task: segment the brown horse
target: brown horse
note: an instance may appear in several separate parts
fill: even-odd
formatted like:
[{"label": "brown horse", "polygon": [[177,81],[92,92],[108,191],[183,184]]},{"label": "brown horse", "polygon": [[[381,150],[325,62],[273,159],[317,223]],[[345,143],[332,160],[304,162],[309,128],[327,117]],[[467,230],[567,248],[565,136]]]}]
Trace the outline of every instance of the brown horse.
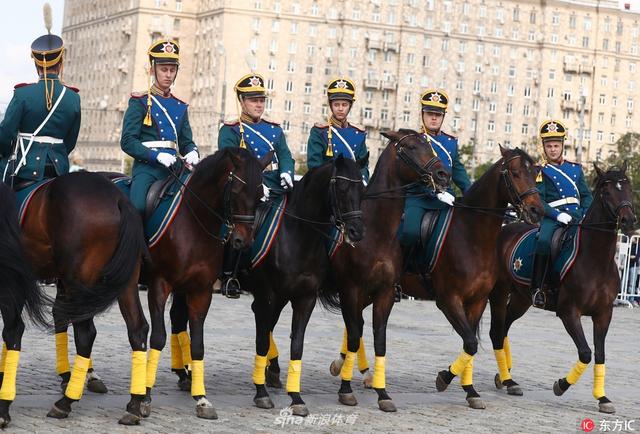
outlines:
[{"label": "brown horse", "polygon": [[[532,159],[520,149],[508,150],[501,148],[502,157],[469,189],[461,202],[456,202],[452,215],[448,234],[444,241],[435,267],[428,280],[430,291],[419,285],[414,277],[408,289],[414,295],[426,298],[427,292],[433,292],[438,306],[463,340],[463,352],[448,370],[440,371],[435,383],[439,391],[444,391],[456,375],[462,374],[462,385],[467,394],[467,402],[474,408],[484,408],[484,404],[472,384],[472,361],[477,349],[477,331],[479,322],[495,280],[497,262],[495,245],[508,203],[514,204],[528,221],[536,222],[544,213],[535,185],[536,172]],[[352,260],[347,267],[345,263],[336,263],[337,275],[341,282],[348,282],[352,293],[340,294],[344,313],[355,312],[361,320],[361,311],[370,303],[355,305],[352,300],[373,300],[374,342],[376,357],[372,385],[379,395],[379,407],[383,410],[395,409],[384,389],[384,381],[385,327],[394,299],[394,284],[400,281],[400,276],[396,274],[393,280],[386,279],[384,286],[380,285],[376,274],[351,271],[350,276],[365,276],[357,279],[348,276],[348,270],[363,266],[360,262]],[[347,357],[341,371],[343,381],[340,393],[349,395],[346,403],[342,394],[341,402],[350,405],[354,402],[350,386],[345,380],[344,373]],[[347,325],[348,351],[352,354],[358,350],[358,334],[353,340]],[[385,228],[395,237],[396,226]],[[385,300],[377,307],[376,300]],[[368,293],[374,287],[376,292]]]},{"label": "brown horse", "polygon": [[[107,309],[117,300],[126,323],[132,350],[131,398],[122,422],[137,418],[145,387],[139,387],[144,378],[143,365],[137,362],[146,355],[146,342],[148,326],[141,307],[136,285],[142,260],[146,250],[140,218],[128,199],[107,179],[97,174],[84,172],[67,174],[56,178],[39,188],[34,194],[22,222],[22,231],[26,254],[38,278],[42,280],[59,279],[59,291],[53,309],[56,328],[66,328],[67,324],[73,324],[77,355],[64,396],[55,403],[48,416],[56,418],[66,418],[71,410],[71,404],[81,398],[87,372],[90,366],[91,350],[96,333],[92,318]],[[67,360],[66,371],[70,370]]]},{"label": "brown horse", "polygon": [[[595,357],[593,395],[598,400],[600,412],[615,413],[615,408],[605,394],[605,339],[612,316],[613,304],[620,286],[620,279],[614,259],[618,227],[628,236],[632,233],[636,220],[632,203],[632,190],[626,174],[626,161],[621,168],[612,168],[605,172],[594,165],[597,174],[594,199],[584,218],[578,225],[580,244],[573,266],[559,284],[556,313],[577,347],[579,360],[567,376],[556,381],[553,387],[554,393],[560,397],[571,385],[576,383],[591,360],[592,352],[586,340],[580,319],[582,315],[591,316],[594,328]],[[496,386],[501,389],[506,385],[509,395],[522,395],[522,390],[509,374],[512,366],[508,335],[511,325],[531,307],[531,298],[527,288],[518,284],[511,278],[509,256],[517,240],[532,227],[524,224],[512,224],[505,227],[498,240],[499,262],[499,276],[490,298],[491,310],[491,337],[499,372],[496,376]]]},{"label": "brown horse", "polygon": [[[180,353],[184,355],[181,366],[189,365],[191,370],[191,393],[196,403],[196,413],[199,418],[217,419],[216,411],[206,397],[204,381],[204,345],[203,326],[211,302],[213,285],[221,273],[223,247],[228,242],[236,249],[244,249],[252,243],[255,208],[263,195],[262,182],[262,170],[271,162],[272,152],[259,161],[246,149],[237,148],[220,150],[200,162],[184,190],[183,206],[179,209],[166,233],[151,249],[152,266],[143,270],[143,282],[148,284],[148,296],[152,328],[147,371],[147,394],[144,407],[144,415],[148,417],[151,407],[151,390],[154,384],[160,355],[166,341],[164,317],[165,304],[170,293],[177,294],[173,302],[183,300],[190,328],[191,343],[185,330],[179,346]],[[227,236],[220,237],[220,231],[226,226]]]},{"label": "brown horse", "polygon": [[45,309],[50,302],[36,281],[36,277],[28,263],[22,243],[14,195],[7,185],[0,181],[0,310],[2,314],[3,326],[2,335],[4,341],[0,363],[0,427],[5,428],[11,420],[9,413],[9,408],[16,394],[16,377],[19,357],[21,349],[21,341],[25,326],[21,314],[25,307],[31,320],[37,325],[44,328],[50,328],[45,313]]}]

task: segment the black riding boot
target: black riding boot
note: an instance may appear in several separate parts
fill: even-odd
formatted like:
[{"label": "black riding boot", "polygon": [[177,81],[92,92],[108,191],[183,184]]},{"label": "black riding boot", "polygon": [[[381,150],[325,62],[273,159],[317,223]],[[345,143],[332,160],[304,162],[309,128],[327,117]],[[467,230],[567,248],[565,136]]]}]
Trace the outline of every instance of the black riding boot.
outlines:
[{"label": "black riding boot", "polygon": [[530,289],[532,297],[532,303],[534,307],[543,309],[547,302],[547,295],[544,290],[545,281],[549,259],[549,255],[536,253],[534,259],[533,270]]},{"label": "black riding boot", "polygon": [[223,265],[223,272],[221,286],[221,294],[229,298],[240,298],[240,284],[237,278],[237,273],[240,260],[241,252],[230,247],[226,247],[224,252]]}]

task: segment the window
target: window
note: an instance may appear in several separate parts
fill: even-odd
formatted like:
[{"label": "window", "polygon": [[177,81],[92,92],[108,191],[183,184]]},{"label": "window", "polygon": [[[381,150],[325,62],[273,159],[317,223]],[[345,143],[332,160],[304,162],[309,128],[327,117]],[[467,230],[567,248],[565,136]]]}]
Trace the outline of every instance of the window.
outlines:
[{"label": "window", "polygon": [[265,102],[265,110],[267,111],[271,111],[273,107],[273,99],[269,98],[267,98]]},{"label": "window", "polygon": [[603,39],[602,44],[602,50],[608,50],[609,48],[609,40],[607,39]]},{"label": "window", "polygon": [[603,140],[603,131],[598,130],[596,136],[597,141],[602,142]]},{"label": "window", "polygon": [[410,112],[408,111],[403,111],[402,117],[402,121],[405,123],[409,123],[410,121]]},{"label": "window", "polygon": [[272,26],[271,31],[276,33],[279,32],[280,24],[279,20],[273,20],[272,22]]},{"label": "window", "polygon": [[513,104],[509,102],[509,103],[506,104],[506,114],[511,115],[513,112]]},{"label": "window", "polygon": [[634,107],[634,103],[633,98],[629,97],[627,100],[627,107],[628,111],[632,111]]},{"label": "window", "polygon": [[308,82],[306,82],[304,88],[304,94],[306,95],[310,95],[312,91],[312,83]]},{"label": "window", "polygon": [[270,58],[272,59],[269,59],[268,70],[274,72],[272,71],[276,71],[276,61],[274,58]]},{"label": "window", "polygon": [[291,40],[289,44],[288,53],[291,54],[295,54],[297,51],[297,41],[293,40]]},{"label": "window", "polygon": [[307,115],[311,114],[311,104],[307,102],[306,101],[303,105],[303,111],[305,115]]},{"label": "window", "polygon": [[527,104],[526,103],[523,107],[523,116],[529,116],[530,112],[530,106]]},{"label": "window", "polygon": [[615,135],[614,133],[610,133],[609,136],[609,142],[610,144],[614,144],[615,142]]},{"label": "window", "polygon": [[288,113],[292,112],[293,106],[293,102],[290,100],[285,100],[284,109],[284,111]]},{"label": "window", "polygon": [[606,95],[604,94],[600,94],[599,97],[599,103],[602,105],[606,104]]},{"label": "window", "polygon": [[178,12],[182,12],[183,8],[183,5],[182,0],[176,0],[176,11]]},{"label": "window", "polygon": [[475,80],[474,82],[473,91],[475,93],[479,93],[481,88],[481,85],[479,80]]},{"label": "window", "polygon": [[319,14],[319,7],[317,3],[313,3],[311,7],[311,15],[314,16],[318,16]]},{"label": "window", "polygon": [[517,6],[513,9],[513,13],[512,17],[513,21],[518,22],[519,20],[519,15],[520,9],[519,11],[519,6]]},{"label": "window", "polygon": [[554,88],[548,88],[547,95],[548,98],[553,98],[554,96]]},{"label": "window", "polygon": [[494,81],[492,81],[490,85],[490,91],[492,94],[496,94],[497,92],[497,83]]},{"label": "window", "polygon": [[610,124],[611,126],[615,126],[616,120],[616,115],[614,114],[612,114],[610,118]]},{"label": "window", "polygon": [[173,26],[174,30],[180,30],[181,22],[182,21],[178,18],[175,18],[173,22]]},{"label": "window", "polygon": [[589,37],[585,36],[582,39],[582,47],[584,48],[588,48],[589,46]]},{"label": "window", "polygon": [[512,65],[512,66],[509,67],[509,77],[511,78],[515,78],[516,76],[516,67]]},{"label": "window", "polygon": [[462,40],[459,42],[458,49],[459,47],[458,51],[460,54],[464,54],[466,50],[466,42]]},{"label": "window", "polygon": [[507,89],[507,96],[514,96],[515,90],[515,86],[513,83],[509,83]]},{"label": "window", "polygon": [[464,89],[464,82],[461,80],[457,80],[456,83],[456,90],[460,90],[460,91]]},{"label": "window", "polygon": [[259,31],[260,29],[260,18],[253,18],[252,23],[252,29],[255,31]]},{"label": "window", "polygon": [[293,82],[291,81],[287,81],[285,87],[285,91],[288,93],[292,93],[293,91]]},{"label": "window", "polygon": [[521,132],[523,135],[527,135],[528,133],[528,124],[524,124],[524,122],[522,125]]},{"label": "window", "polygon": [[314,69],[313,65],[307,65],[305,70],[306,74],[313,74],[313,69]]},{"label": "window", "polygon": [[552,18],[552,25],[559,25],[560,19],[560,17],[558,13],[553,13]]},{"label": "window", "polygon": [[555,70],[549,70],[549,79],[551,80],[555,80]]},{"label": "window", "polygon": [[384,121],[388,120],[388,110],[386,109],[381,109],[380,115],[380,119]]},{"label": "window", "polygon": [[372,110],[373,109],[369,107],[365,107],[363,110],[363,118],[366,119],[372,119],[373,114]]},{"label": "window", "polygon": [[603,124],[604,122],[604,113],[600,112],[602,113],[598,113],[598,124]]},{"label": "window", "polygon": [[496,106],[497,106],[496,102],[492,101],[489,104],[489,112],[491,113],[495,113],[496,111]]},{"label": "window", "polygon": [[282,128],[284,132],[289,132],[291,127],[290,122],[289,120],[284,120],[282,124]]},{"label": "window", "polygon": [[493,120],[489,120],[488,123],[487,127],[487,131],[492,133],[495,132],[495,122]]},{"label": "window", "polygon": [[415,53],[408,53],[407,56],[407,64],[412,65],[416,64],[415,63]]},{"label": "window", "polygon": [[472,106],[472,110],[474,111],[478,111],[480,106],[480,101],[477,99],[473,99]]},{"label": "window", "polygon": [[527,97],[531,97],[531,88],[528,84],[524,89],[524,96]]},{"label": "window", "polygon": [[404,95],[404,102],[408,104],[411,103],[412,97],[412,92],[406,92]]},{"label": "window", "polygon": [[507,133],[511,133],[512,131],[512,126],[511,122],[507,122],[505,123],[504,132]]},{"label": "window", "polygon": [[536,24],[536,12],[537,11],[533,10],[530,12],[529,19],[529,23],[532,24]]},{"label": "window", "polygon": [[617,96],[612,96],[612,105],[613,107],[617,107]]},{"label": "window", "polygon": [[569,26],[571,29],[575,29],[576,27],[576,16],[573,12],[569,19]]},{"label": "window", "polygon": [[565,90],[563,94],[563,100],[568,101],[572,100],[571,99],[571,91],[569,90]]}]

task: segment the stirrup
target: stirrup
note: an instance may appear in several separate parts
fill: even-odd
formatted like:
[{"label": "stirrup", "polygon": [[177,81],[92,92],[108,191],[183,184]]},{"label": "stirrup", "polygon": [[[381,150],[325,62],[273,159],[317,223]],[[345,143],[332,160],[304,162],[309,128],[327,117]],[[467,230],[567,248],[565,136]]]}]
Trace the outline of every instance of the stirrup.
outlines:
[{"label": "stirrup", "polygon": [[536,290],[532,297],[532,304],[534,307],[543,309],[546,305],[547,299],[547,297],[545,293],[542,289],[537,289],[539,290]]},{"label": "stirrup", "polygon": [[401,302],[402,298],[402,288],[400,284],[396,284],[395,286],[394,284],[394,302],[397,303]]},{"label": "stirrup", "polygon": [[228,298],[236,299],[240,297],[240,284],[237,278],[231,277],[223,283],[221,289],[221,294],[224,295]]}]

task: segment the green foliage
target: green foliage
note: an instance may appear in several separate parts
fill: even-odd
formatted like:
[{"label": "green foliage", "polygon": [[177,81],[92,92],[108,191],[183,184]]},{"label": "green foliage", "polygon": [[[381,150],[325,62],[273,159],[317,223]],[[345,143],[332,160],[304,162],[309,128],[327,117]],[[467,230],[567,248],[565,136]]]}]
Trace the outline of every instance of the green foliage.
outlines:
[{"label": "green foliage", "polygon": [[[631,183],[633,194],[633,200],[634,204],[640,204],[640,133],[629,132],[622,136],[616,143],[617,153],[608,157],[606,161],[607,167],[600,167],[604,169],[614,165],[619,166],[626,160],[628,167],[626,172]],[[596,175],[592,173],[592,178]]]}]

